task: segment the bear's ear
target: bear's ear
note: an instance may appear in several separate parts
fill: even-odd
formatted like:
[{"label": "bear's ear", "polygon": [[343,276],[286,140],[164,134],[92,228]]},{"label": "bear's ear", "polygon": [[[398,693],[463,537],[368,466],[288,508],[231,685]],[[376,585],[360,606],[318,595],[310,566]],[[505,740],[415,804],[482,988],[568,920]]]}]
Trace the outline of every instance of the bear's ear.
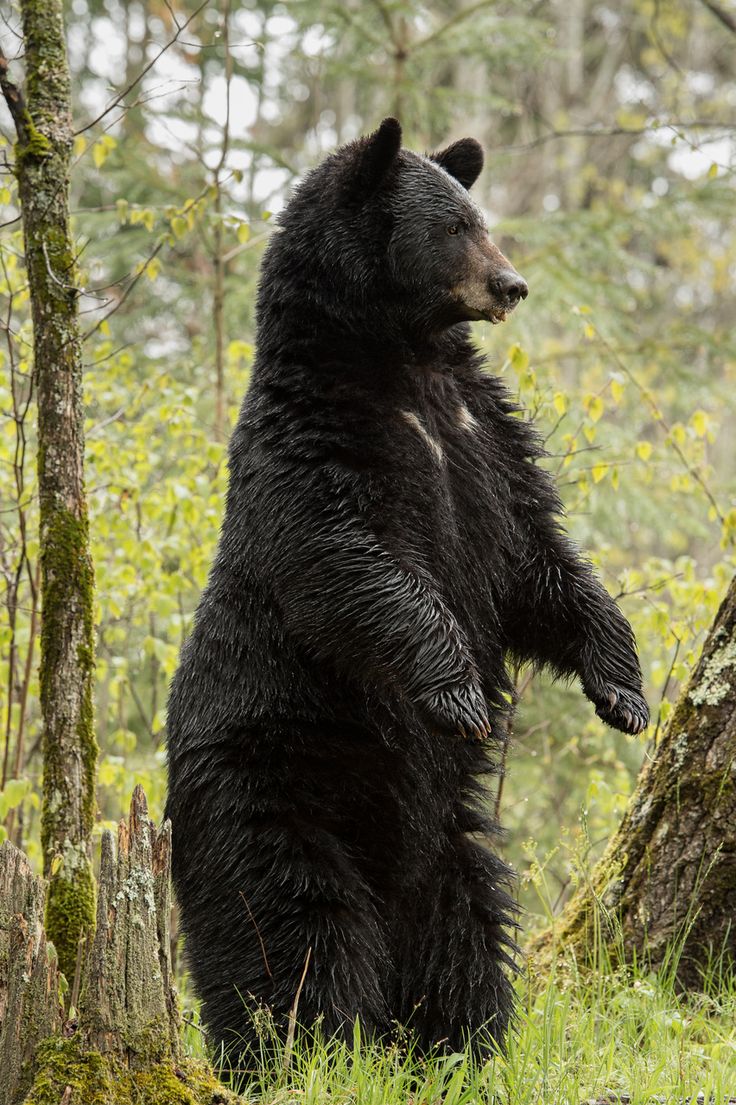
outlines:
[{"label": "bear's ear", "polygon": [[483,148],[474,138],[464,138],[453,143],[444,150],[430,154],[430,159],[439,165],[452,176],[465,188],[469,190],[478,178],[483,167],[484,159]]},{"label": "bear's ear", "polygon": [[402,130],[398,120],[392,117],[386,117],[376,131],[363,140],[362,147],[353,183],[353,189],[356,194],[365,199],[376,190],[396,158],[401,147]]}]

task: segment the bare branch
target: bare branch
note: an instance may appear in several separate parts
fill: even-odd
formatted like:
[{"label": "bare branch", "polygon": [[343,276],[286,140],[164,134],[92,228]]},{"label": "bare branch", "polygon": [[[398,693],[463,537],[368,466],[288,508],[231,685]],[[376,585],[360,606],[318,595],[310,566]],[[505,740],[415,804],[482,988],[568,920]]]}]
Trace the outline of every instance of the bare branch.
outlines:
[{"label": "bare branch", "polygon": [[675,131],[693,129],[720,129],[731,133],[735,128],[733,122],[696,120],[690,122],[668,121],[635,128],[619,127],[585,127],[556,131],[550,131],[527,142],[515,144],[494,146],[490,148],[498,152],[510,151],[527,151],[552,141],[570,137],[607,138],[618,136],[626,136],[637,137],[659,129],[669,129]]},{"label": "bare branch", "polygon": [[162,56],[178,41],[182,33],[209,3],[209,0],[204,0],[182,25],[177,25],[177,30],[174,36],[163,46],[152,60],[147,64],[136,78],[118,95],[112,101],[100,114],[89,123],[75,132],[75,136],[83,133],[93,127],[105,117],[110,111],[114,110],[157,63]]},{"label": "bare branch", "polygon": [[496,0],[477,0],[477,2],[457,11],[440,26],[415,43],[412,48],[412,52],[425,47],[443,36],[456,25],[474,15],[481,10],[492,6]]}]

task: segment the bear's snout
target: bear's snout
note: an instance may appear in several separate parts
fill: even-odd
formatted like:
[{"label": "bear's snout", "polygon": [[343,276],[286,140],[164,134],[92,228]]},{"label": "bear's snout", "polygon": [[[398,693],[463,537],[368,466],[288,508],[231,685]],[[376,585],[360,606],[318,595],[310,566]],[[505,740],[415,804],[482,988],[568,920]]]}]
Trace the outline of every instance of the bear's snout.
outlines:
[{"label": "bear's snout", "polygon": [[500,305],[509,310],[513,309],[522,299],[526,299],[528,295],[528,284],[512,267],[493,274],[490,281],[490,290],[498,300]]}]

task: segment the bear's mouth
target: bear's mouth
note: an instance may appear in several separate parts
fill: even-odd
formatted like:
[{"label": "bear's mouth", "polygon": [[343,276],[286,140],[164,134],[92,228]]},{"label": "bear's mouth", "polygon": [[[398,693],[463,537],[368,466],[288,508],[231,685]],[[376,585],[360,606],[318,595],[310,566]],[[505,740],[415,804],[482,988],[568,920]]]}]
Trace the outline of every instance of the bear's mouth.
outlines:
[{"label": "bear's mouth", "polygon": [[494,303],[484,312],[482,317],[493,325],[505,322],[516,307],[515,303],[508,303],[500,304]]},{"label": "bear's mouth", "polygon": [[495,325],[506,321],[517,305],[516,302],[490,294],[484,289],[473,288],[469,289],[461,286],[457,286],[451,289],[451,294],[457,305],[463,313],[464,319],[468,321],[485,321]]},{"label": "bear's mouth", "polygon": [[470,321],[487,321],[494,325],[505,322],[515,306],[506,304],[502,305],[494,303],[488,306],[483,306],[460,299],[459,301],[460,305],[466,314],[466,318]]}]

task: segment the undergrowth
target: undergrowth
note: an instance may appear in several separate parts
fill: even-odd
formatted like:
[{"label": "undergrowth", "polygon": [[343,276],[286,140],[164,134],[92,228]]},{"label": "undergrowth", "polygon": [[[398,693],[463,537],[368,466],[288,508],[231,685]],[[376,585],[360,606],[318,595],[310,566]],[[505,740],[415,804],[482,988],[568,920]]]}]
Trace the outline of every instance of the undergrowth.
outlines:
[{"label": "undergrowth", "polygon": [[[656,976],[634,968],[618,972],[603,968],[585,976],[567,968],[535,993],[534,979],[518,980],[519,1015],[504,1054],[474,1061],[468,1051],[423,1059],[414,1052],[410,1036],[390,1046],[366,1046],[356,1025],[352,1045],[299,1036],[289,1056],[273,1041],[267,1024],[263,1024],[265,1064],[233,1074],[232,1086],[249,1102],[271,1105],[467,1105],[475,1102],[493,1105],[577,1105],[590,1101],[630,1101],[631,1105],[696,1102],[698,1093],[718,1104],[736,1097],[736,984],[713,969],[701,995],[678,995],[673,969]],[[201,1032],[192,1025],[187,1030],[187,1044],[200,1055],[203,1048]]]}]

